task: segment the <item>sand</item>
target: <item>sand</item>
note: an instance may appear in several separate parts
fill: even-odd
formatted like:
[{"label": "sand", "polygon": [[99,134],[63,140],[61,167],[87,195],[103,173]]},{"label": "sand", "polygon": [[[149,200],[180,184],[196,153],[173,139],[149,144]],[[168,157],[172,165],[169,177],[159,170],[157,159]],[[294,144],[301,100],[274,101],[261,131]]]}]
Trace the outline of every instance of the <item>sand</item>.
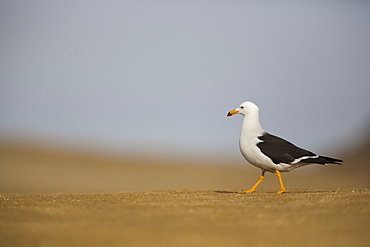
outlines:
[{"label": "sand", "polygon": [[[212,159],[212,155],[202,159],[191,157],[184,159],[173,157],[150,157],[146,158],[141,155],[128,155],[116,156],[102,155],[98,153],[87,153],[74,150],[66,151],[43,146],[6,143],[2,145],[0,141],[0,193],[102,193],[130,191],[176,190],[180,189],[201,190],[220,190],[231,189],[246,190],[253,186],[261,175],[261,170],[248,164],[240,154],[232,159]],[[338,156],[346,161],[341,165],[332,165],[326,166],[314,165],[300,168],[288,173],[282,173],[284,183],[287,190],[293,189],[354,188],[370,188],[370,143],[368,148],[359,153],[350,157]],[[266,173],[266,177],[259,187],[263,189],[280,189],[276,174]]]},{"label": "sand", "polygon": [[90,194],[0,194],[0,246],[91,246],[214,246],[286,246],[338,246],[370,246],[370,189],[330,189],[290,190],[283,195],[275,194],[273,190],[261,189],[252,194],[237,194],[235,190],[176,190],[122,193]]},{"label": "sand", "polygon": [[307,166],[282,175],[287,192],[281,195],[273,193],[280,189],[275,174],[267,173],[264,181],[253,194],[236,194],[238,190],[248,190],[259,178],[260,170],[246,164],[243,158],[213,160],[209,159],[162,157],[147,158],[133,155],[111,156],[75,151],[64,151],[43,146],[6,143],[0,146],[0,247],[35,246],[90,246],[154,246],[213,246],[244,246],[262,247],[267,246],[293,246],[336,247],[347,246],[366,247],[370,245],[370,144],[353,154],[339,157],[345,160],[343,166]]}]

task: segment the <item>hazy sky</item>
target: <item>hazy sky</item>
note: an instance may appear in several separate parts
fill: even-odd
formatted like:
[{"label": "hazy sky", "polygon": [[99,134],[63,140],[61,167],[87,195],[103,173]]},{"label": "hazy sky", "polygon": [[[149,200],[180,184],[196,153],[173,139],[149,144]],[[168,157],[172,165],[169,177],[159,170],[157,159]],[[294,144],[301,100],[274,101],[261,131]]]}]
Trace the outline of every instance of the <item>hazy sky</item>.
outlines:
[{"label": "hazy sky", "polygon": [[215,151],[218,155],[239,153],[238,142],[242,116],[226,117],[226,113],[247,99],[260,106],[262,126],[269,132],[285,138],[298,145],[319,153],[333,151],[332,145],[354,144],[351,135],[360,136],[370,123],[370,1],[176,1],[170,0],[148,1],[29,1],[1,0],[0,7],[0,134],[34,135],[64,143],[84,143],[102,149],[117,148],[164,153],[170,151],[186,154]]}]

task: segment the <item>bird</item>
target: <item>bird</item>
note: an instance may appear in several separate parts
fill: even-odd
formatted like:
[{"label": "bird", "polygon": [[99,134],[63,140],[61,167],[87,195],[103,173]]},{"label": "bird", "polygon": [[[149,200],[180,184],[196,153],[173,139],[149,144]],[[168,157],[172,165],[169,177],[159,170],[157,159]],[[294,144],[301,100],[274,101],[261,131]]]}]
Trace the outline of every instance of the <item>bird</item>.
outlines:
[{"label": "bird", "polygon": [[281,194],[285,192],[286,190],[283,183],[281,172],[289,172],[294,169],[311,164],[318,164],[322,165],[333,164],[341,165],[342,160],[316,154],[312,152],[299,147],[284,139],[266,132],[261,126],[259,118],[259,109],[257,105],[249,101],[241,103],[236,109],[227,112],[227,118],[236,114],[240,114],[244,117],[241,129],[239,143],[240,150],[245,159],[251,164],[261,169],[262,170],[262,174],[256,184],[250,189],[246,191],[241,191],[237,193],[251,193],[255,191],[257,187],[264,179],[266,172],[276,173],[280,186],[280,191],[275,193]]}]

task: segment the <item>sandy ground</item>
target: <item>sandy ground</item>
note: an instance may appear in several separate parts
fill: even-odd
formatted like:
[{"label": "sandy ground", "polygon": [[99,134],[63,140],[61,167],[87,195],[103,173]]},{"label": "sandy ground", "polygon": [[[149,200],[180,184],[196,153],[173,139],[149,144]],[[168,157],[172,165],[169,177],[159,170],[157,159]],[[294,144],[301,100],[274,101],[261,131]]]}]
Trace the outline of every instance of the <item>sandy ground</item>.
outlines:
[{"label": "sandy ground", "polygon": [[196,190],[180,190],[100,194],[0,194],[0,246],[92,246],[215,246],[286,246],[334,246],[350,246],[363,247],[370,245],[370,189],[337,189],[293,190],[281,195],[275,194],[273,190],[262,189],[252,194],[238,194],[234,191]]},{"label": "sandy ground", "polygon": [[[237,156],[232,159],[217,159],[219,160],[191,158],[185,160],[172,157],[164,157],[144,158],[140,155],[109,156],[75,151],[69,151],[29,145],[11,145],[0,145],[0,193],[103,193],[118,192],[189,189],[194,190],[217,190],[234,189],[245,190],[250,188],[258,179],[261,173],[260,169],[246,163],[241,155]],[[326,166],[314,165],[300,168],[288,173],[282,174],[286,189],[293,189],[352,188],[370,188],[370,144],[369,148],[364,150],[360,153],[349,157],[339,156],[345,161],[343,165],[334,165]],[[266,173],[266,178],[258,188],[279,190],[279,184],[275,174]]]},{"label": "sandy ground", "polygon": [[269,173],[254,194],[237,194],[236,191],[249,189],[259,178],[260,170],[248,165],[241,156],[234,159],[224,159],[216,160],[191,158],[183,160],[172,157],[145,158],[133,155],[109,156],[72,150],[65,151],[41,146],[6,143],[0,146],[0,246],[42,246],[155,246],[237,246],[285,246],[316,246],[352,246],[361,247],[370,245],[370,142],[366,148],[350,155],[337,157],[345,160],[343,165],[304,167],[282,175],[287,191],[284,195],[274,194],[280,188],[275,175]]}]

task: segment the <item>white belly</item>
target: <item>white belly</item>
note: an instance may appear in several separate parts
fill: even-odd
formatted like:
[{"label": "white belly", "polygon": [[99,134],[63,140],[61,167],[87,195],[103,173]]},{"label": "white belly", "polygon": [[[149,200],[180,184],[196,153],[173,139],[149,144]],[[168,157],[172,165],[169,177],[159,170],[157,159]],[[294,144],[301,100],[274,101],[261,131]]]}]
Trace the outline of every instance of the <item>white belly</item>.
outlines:
[{"label": "white belly", "polygon": [[279,165],[274,164],[271,159],[264,155],[261,151],[257,146],[258,143],[261,142],[259,139],[255,138],[247,141],[245,139],[241,139],[239,144],[241,152],[245,159],[250,163],[255,166],[259,168],[267,171],[274,172],[275,170],[279,170]]}]

